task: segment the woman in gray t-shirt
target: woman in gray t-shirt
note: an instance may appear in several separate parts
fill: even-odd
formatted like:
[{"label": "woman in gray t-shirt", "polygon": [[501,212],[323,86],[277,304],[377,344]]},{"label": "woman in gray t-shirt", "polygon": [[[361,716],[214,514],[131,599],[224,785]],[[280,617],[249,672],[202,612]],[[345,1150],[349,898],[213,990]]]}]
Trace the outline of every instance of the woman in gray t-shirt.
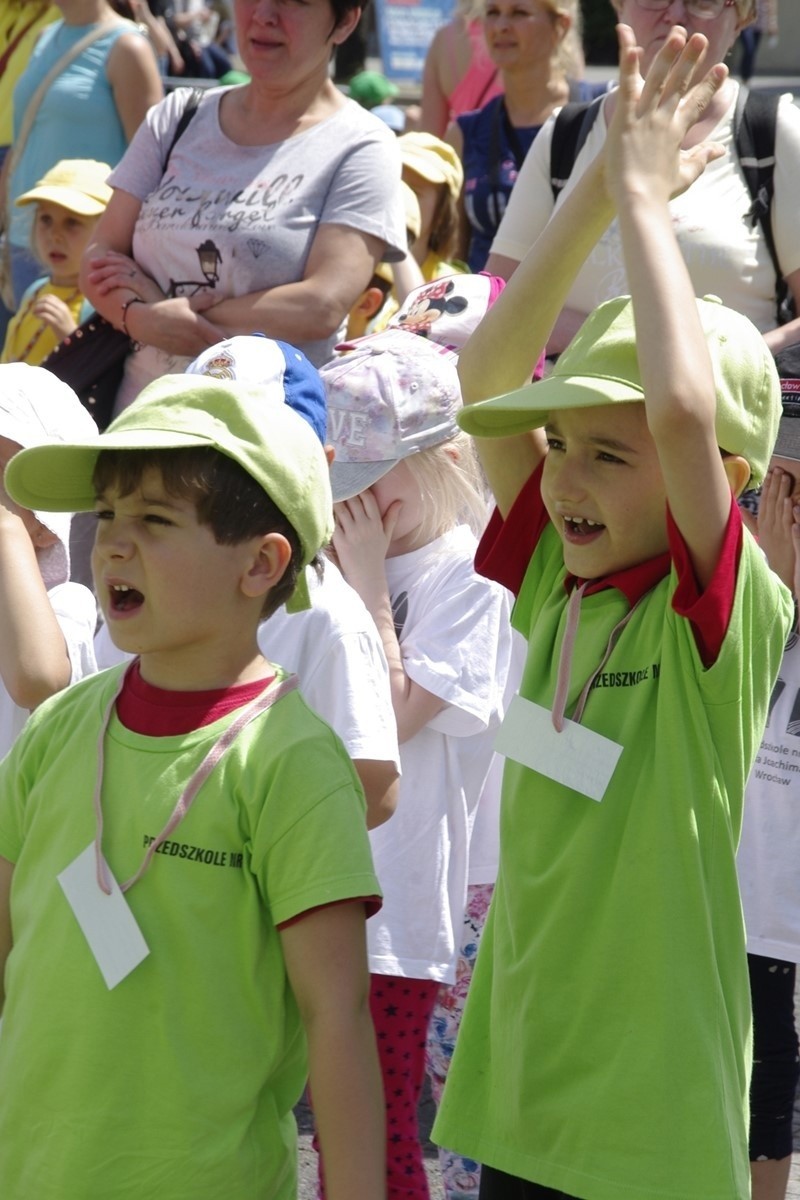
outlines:
[{"label": "woman in gray t-shirt", "polygon": [[352,304],[367,285],[377,260],[402,258],[407,246],[399,189],[400,163],[394,137],[384,124],[344,97],[329,78],[328,65],[332,50],[351,32],[361,12],[350,0],[315,0],[303,5],[259,5],[237,0],[235,10],[239,52],[252,80],[247,84],[207,91],[177,143],[171,145],[188,97],[182,89],[151,110],[111,180],[115,192],[83,262],[84,292],[105,318],[128,333],[141,347],[129,356],[117,407],[125,407],[146,383],[162,374],[182,371],[191,357],[228,335],[258,331],[299,346],[317,366],[328,359]]}]

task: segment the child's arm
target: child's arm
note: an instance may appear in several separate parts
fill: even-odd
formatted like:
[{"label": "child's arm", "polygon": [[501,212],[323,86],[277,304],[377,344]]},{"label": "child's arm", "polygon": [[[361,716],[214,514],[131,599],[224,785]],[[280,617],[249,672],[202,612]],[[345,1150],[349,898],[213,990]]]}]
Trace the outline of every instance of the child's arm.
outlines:
[{"label": "child's arm", "polygon": [[33,544],[32,537],[48,538],[54,536],[39,525],[32,535],[26,530],[20,511],[0,485],[0,639],[0,677],[14,703],[23,708],[32,710],[43,701],[70,684],[71,668],[65,639],[54,612],[43,581]]},{"label": "child's arm", "polygon": [[[546,343],[580,267],[614,215],[614,201],[605,186],[604,156],[597,157],[558,208],[462,351],[458,367],[465,406],[519,388],[531,378],[533,368]],[[497,507],[505,517],[520,491],[547,449],[542,430],[537,430],[512,438],[475,440]],[[703,82],[692,89],[691,100],[680,110],[684,129],[688,128],[699,116],[726,75],[724,69],[713,68]],[[713,153],[705,144],[685,154],[670,181],[672,195],[687,188],[700,173]],[[648,75],[664,83],[675,58],[675,45],[661,50]],[[677,102],[676,88],[688,89],[688,65],[681,75],[668,78],[664,93],[668,103]],[[695,68],[698,54],[696,42],[686,57]]]},{"label": "child's arm", "polygon": [[369,978],[367,969],[364,907],[357,901],[316,909],[280,931],[281,941],[289,979],[301,1013],[308,1039],[310,1088],[323,1159],[327,1200],[383,1200],[386,1188],[385,1155],[385,1113],[382,1084],[369,1005]]},{"label": "child's arm", "polygon": [[[671,513],[688,549],[699,588],[705,588],[713,575],[730,513],[731,491],[715,434],[716,393],[712,368],[691,282],[674,233],[668,202],[676,190],[683,137],[728,72],[722,64],[715,65],[695,89],[689,84],[705,53],[706,39],[697,34],[687,41],[683,29],[673,29],[643,84],[638,72],[639,51],[627,26],[618,26],[621,52],[619,93],[606,144],[606,184],[617,203],[624,256],[635,313],[638,357],[643,385],[648,426],[656,444]],[[721,147],[704,144],[687,153],[700,168],[723,152]]]},{"label": "child's arm", "polygon": [[4,977],[6,961],[12,947],[11,923],[10,918],[10,891],[14,865],[4,858],[0,856],[0,1016],[2,1015],[4,1004]]},{"label": "child's arm", "polygon": [[396,630],[384,565],[387,551],[402,508],[401,501],[394,501],[382,518],[375,497],[368,490],[358,496],[335,505],[336,522],[332,542],[339,566],[348,583],[357,591],[374,620],[383,645],[389,669],[390,687],[398,734],[398,740],[401,745],[427,725],[445,706],[444,701],[411,679],[406,673]]}]

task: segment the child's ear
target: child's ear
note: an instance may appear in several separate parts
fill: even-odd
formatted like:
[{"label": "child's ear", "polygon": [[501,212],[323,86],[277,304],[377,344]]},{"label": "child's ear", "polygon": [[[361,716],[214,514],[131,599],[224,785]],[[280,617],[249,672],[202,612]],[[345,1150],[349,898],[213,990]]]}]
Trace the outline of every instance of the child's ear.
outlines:
[{"label": "child's ear", "polygon": [[363,314],[366,319],[369,319],[377,313],[383,305],[384,299],[384,294],[380,288],[369,286],[362,294],[358,303],[358,310]]},{"label": "child's ear", "polygon": [[572,25],[572,18],[566,13],[558,12],[555,17],[555,22],[559,38],[562,42],[566,38]]},{"label": "child's ear", "polygon": [[35,526],[30,535],[35,548],[41,550],[46,549],[56,544],[59,540],[58,536],[44,525],[43,523],[37,520]]},{"label": "child's ear", "polygon": [[742,456],[736,455],[726,455],[722,461],[732,492],[737,499],[748,485],[751,474],[750,464]]},{"label": "child's ear", "polygon": [[263,597],[280,582],[288,567],[292,553],[292,548],[287,538],[280,533],[274,532],[264,535],[256,541],[253,559],[241,582],[242,592],[249,597]]}]

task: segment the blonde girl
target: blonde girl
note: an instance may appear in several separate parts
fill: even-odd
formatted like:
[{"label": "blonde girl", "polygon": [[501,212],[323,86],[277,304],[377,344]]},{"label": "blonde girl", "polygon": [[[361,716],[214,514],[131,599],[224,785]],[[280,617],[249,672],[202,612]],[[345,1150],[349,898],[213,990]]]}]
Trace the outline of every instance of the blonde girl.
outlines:
[{"label": "blonde girl", "polygon": [[426,1200],[428,1193],[415,1115],[425,1069],[427,1026],[442,984],[453,984],[466,904],[471,830],[491,762],[494,731],[501,718],[510,653],[507,592],[475,574],[471,561],[486,514],[481,481],[471,447],[455,426],[461,395],[452,355],[408,332],[390,330],[321,369],[329,405],[329,437],[336,451],[332,472],[336,522],[332,548],[348,582],[358,591],[375,620],[388,659],[402,770],[398,807],[386,830],[371,833],[373,855],[384,895],[383,907],[368,929],[372,1008],[387,1098],[388,1200]]},{"label": "blonde girl", "polygon": [[23,295],[18,310],[9,324],[1,359],[2,363],[23,362],[35,366],[41,364],[59,342],[71,334],[93,310],[81,292],[78,279],[81,259],[100,215],[107,205],[112,190],[105,182],[110,170],[109,164],[91,160],[62,160],[49,170],[32,189],[16,199],[17,206],[35,206],[31,243],[32,252],[46,274],[33,282]]}]

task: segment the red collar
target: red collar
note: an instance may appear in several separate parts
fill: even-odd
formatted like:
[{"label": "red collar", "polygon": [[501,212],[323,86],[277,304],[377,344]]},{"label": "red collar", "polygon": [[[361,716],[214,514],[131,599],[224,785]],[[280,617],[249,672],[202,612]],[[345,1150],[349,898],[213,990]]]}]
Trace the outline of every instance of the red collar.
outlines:
[{"label": "red collar", "polygon": [[122,724],[133,732],[148,736],[172,736],[184,734],[208,725],[248,703],[261,693],[274,676],[225,688],[193,692],[173,691],[163,689],[147,683],[141,676],[138,659],[126,671],[123,687],[117,699],[117,715]]},{"label": "red collar", "polygon": [[[610,588],[615,588],[622,592],[631,607],[669,573],[672,565],[672,555],[667,551],[651,559],[605,577],[589,581],[586,587],[584,595],[591,595]],[[564,582],[567,592],[585,582],[568,573]]]}]

